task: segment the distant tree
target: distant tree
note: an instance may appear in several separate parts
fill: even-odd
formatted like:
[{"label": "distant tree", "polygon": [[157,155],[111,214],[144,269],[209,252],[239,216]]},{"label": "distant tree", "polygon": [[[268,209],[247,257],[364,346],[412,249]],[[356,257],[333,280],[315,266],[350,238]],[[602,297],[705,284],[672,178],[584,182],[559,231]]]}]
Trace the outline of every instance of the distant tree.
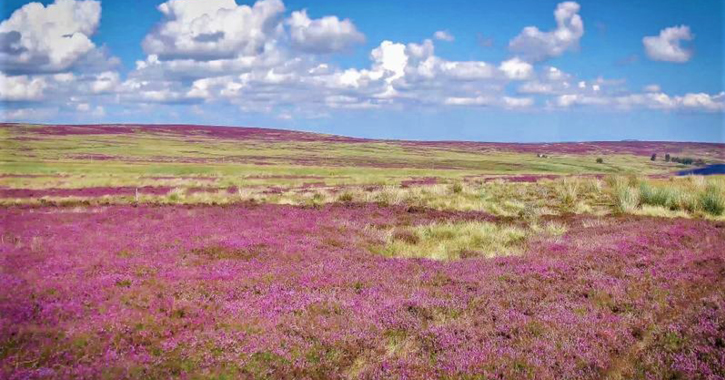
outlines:
[{"label": "distant tree", "polygon": [[654,153],[651,156],[651,161],[656,161],[657,155],[658,154]]},{"label": "distant tree", "polygon": [[600,164],[604,163],[603,157],[602,159],[601,157],[596,159],[596,163]]},{"label": "distant tree", "polygon": [[666,162],[670,162],[671,158],[671,157],[669,153],[668,152],[665,156],[665,160]]}]

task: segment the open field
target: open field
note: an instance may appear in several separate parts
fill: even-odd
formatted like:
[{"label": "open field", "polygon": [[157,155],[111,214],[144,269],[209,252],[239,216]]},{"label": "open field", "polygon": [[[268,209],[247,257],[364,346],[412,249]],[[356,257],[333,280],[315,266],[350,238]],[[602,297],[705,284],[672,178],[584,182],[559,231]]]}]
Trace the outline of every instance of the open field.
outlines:
[{"label": "open field", "polygon": [[0,378],[502,378],[717,379],[725,377],[725,177],[673,176],[690,166],[664,160],[665,154],[713,163],[725,163],[725,144],[634,142],[512,144],[367,140],[289,131],[187,126],[51,126],[8,124],[0,127]]}]

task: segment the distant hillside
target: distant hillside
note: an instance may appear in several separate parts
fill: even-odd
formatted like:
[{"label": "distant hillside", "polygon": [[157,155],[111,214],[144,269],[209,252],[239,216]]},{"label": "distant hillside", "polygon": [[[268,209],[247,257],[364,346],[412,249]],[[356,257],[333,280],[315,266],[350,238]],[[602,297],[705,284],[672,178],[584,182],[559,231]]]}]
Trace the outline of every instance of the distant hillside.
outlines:
[{"label": "distant hillside", "polygon": [[47,125],[11,124],[5,123],[0,126],[14,130],[13,138],[23,140],[34,136],[75,135],[122,135],[141,134],[146,135],[184,137],[186,142],[194,142],[194,138],[208,138],[224,140],[261,141],[273,143],[306,142],[357,143],[386,143],[408,148],[426,148],[447,149],[459,151],[494,151],[541,154],[631,154],[641,156],[648,156],[652,154],[664,155],[668,153],[672,155],[685,155],[713,160],[725,160],[725,144],[715,143],[642,141],[635,140],[551,143],[505,143],[462,141],[424,141],[390,140],[357,138],[317,133],[266,128],[187,125],[110,124],[106,125]]}]

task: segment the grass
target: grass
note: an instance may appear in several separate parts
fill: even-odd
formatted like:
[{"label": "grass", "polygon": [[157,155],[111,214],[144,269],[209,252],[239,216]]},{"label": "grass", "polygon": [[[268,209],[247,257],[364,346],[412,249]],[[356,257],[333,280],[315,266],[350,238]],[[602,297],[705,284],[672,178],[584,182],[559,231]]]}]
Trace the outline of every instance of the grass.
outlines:
[{"label": "grass", "polygon": [[[522,218],[528,221],[535,221],[544,216],[570,213],[604,215],[611,213],[637,214],[719,218],[724,218],[725,177],[718,176],[663,179],[649,179],[633,176],[615,176],[604,180],[576,177],[568,177],[557,180],[541,180],[535,183],[514,183],[501,181],[477,182],[473,181],[415,185],[402,187],[391,184],[338,186],[324,184],[320,187],[251,185],[231,191],[204,183],[208,189],[204,191],[195,190],[199,182],[173,187],[167,195],[110,195],[99,197],[67,196],[45,196],[41,198],[0,198],[0,205],[32,205],[55,204],[60,205],[161,204],[228,204],[246,202],[316,206],[335,202],[352,203],[376,203],[380,205],[414,207],[461,211],[483,211],[497,216]],[[270,187],[278,190],[269,192]]]},{"label": "grass", "polygon": [[579,181],[574,179],[566,178],[561,181],[557,187],[557,191],[560,197],[561,206],[564,211],[572,211],[576,207],[578,199],[579,191]]},{"label": "grass", "polygon": [[[680,167],[676,163],[653,162],[646,156],[609,152],[553,153],[546,159],[537,158],[534,153],[508,151],[496,148],[462,144],[419,144],[407,142],[366,140],[358,142],[302,140],[268,140],[252,136],[243,138],[215,137],[198,133],[190,135],[144,130],[129,134],[72,135],[37,134],[42,127],[5,127],[1,130],[9,144],[0,153],[1,168],[0,187],[7,189],[80,189],[92,187],[126,188],[159,187],[172,189],[167,195],[112,195],[100,197],[52,196],[29,198],[0,197],[0,205],[37,204],[223,204],[253,202],[315,206],[334,202],[355,203],[374,202],[382,205],[423,207],[441,210],[484,211],[495,215],[535,220],[543,216],[569,213],[602,215],[613,212],[624,213],[662,213],[662,209],[697,217],[719,218],[723,216],[723,180],[694,177],[673,180],[646,179],[645,175],[670,172]],[[508,183],[503,180],[488,181],[490,176],[561,175],[559,180],[544,179],[536,183]],[[692,147],[682,154],[699,158],[718,155],[703,148]],[[607,174],[605,181],[580,175]],[[104,161],[89,159],[92,155],[112,158]],[[597,164],[594,159],[599,156],[605,157],[605,163]],[[415,183],[420,178],[433,178],[427,183]]]},{"label": "grass", "polygon": [[[342,142],[260,140],[254,137],[239,139],[198,135],[178,135],[146,130],[128,134],[70,135],[50,135],[37,133],[39,127],[6,127],[2,130],[6,144],[0,154],[2,173],[13,174],[54,175],[61,174],[68,177],[26,178],[0,178],[0,186],[22,188],[185,185],[191,182],[178,177],[201,176],[212,178],[220,186],[294,186],[310,181],[304,178],[273,178],[277,176],[313,176],[329,185],[348,184],[364,185],[373,184],[399,185],[405,179],[427,176],[439,178],[444,182],[465,184],[467,176],[486,174],[579,174],[586,173],[619,174],[630,172],[649,174],[674,170],[675,164],[653,163],[646,158],[627,154],[608,154],[606,164],[594,164],[591,155],[559,153],[542,160],[533,153],[516,152],[462,145],[417,145],[404,142],[371,140],[352,143]],[[178,178],[162,180],[148,178],[160,175]],[[111,159],[102,161],[88,158],[95,156],[103,156]]]},{"label": "grass", "polygon": [[723,196],[723,192],[722,187],[714,183],[708,185],[705,191],[701,194],[700,199],[700,203],[703,210],[707,213],[714,216],[718,216],[722,215],[725,211],[725,197]]},{"label": "grass", "polygon": [[386,230],[382,232],[383,246],[372,248],[376,252],[390,257],[413,258],[424,258],[438,260],[449,260],[464,259],[474,257],[488,257],[514,255],[521,252],[529,239],[535,236],[561,236],[566,232],[567,228],[564,224],[552,222],[547,223],[542,226],[536,225],[525,227],[477,221],[465,222],[444,222],[399,229]]},{"label": "grass", "polygon": [[613,201],[615,205],[615,210],[621,213],[635,213],[653,216],[660,216],[675,217],[679,216],[690,217],[704,216],[717,218],[725,214],[725,178],[718,176],[707,178],[699,176],[693,176],[686,178],[676,178],[665,181],[659,180],[627,179],[629,180],[615,179],[609,181],[613,186]]}]

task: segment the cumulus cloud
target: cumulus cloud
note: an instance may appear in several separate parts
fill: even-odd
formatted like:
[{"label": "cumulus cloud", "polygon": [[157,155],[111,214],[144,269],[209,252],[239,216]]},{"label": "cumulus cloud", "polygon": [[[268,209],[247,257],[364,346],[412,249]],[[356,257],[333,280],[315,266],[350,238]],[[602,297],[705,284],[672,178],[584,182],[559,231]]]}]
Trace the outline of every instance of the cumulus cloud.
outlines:
[{"label": "cumulus cloud", "polygon": [[163,15],[163,20],[143,41],[142,46],[148,54],[158,56],[161,60],[184,59],[209,60],[234,57],[239,55],[253,56],[273,47],[275,36],[282,32],[279,21],[285,9],[281,0],[259,0],[253,6],[239,5],[233,0],[171,0],[159,5],[158,9]]},{"label": "cumulus cloud", "polygon": [[7,76],[0,72],[0,100],[5,101],[31,101],[43,99],[43,92],[47,85],[46,81],[42,78],[32,78],[25,75],[17,76]]},{"label": "cumulus cloud", "polygon": [[531,98],[526,98],[503,96],[498,97],[490,96],[477,96],[475,97],[449,97],[444,100],[444,105],[459,106],[470,106],[499,107],[509,109],[521,109],[530,107],[534,105],[534,100]]},{"label": "cumulus cloud", "polygon": [[98,94],[100,93],[111,92],[117,88],[121,84],[120,76],[117,72],[107,71],[108,72],[103,72],[97,75],[93,80],[90,87],[92,92]]},{"label": "cumulus cloud", "polygon": [[591,94],[573,93],[561,95],[555,98],[550,104],[559,107],[565,108],[575,106],[605,106],[628,110],[635,108],[653,109],[657,110],[690,111],[721,112],[725,111],[725,91],[717,94],[697,93],[688,93],[678,96],[674,96],[659,92],[647,92],[643,93],[636,93],[624,95]]},{"label": "cumulus cloud", "polygon": [[499,69],[510,79],[522,80],[530,77],[533,73],[533,66],[529,63],[522,60],[518,58],[513,58],[503,62],[499,65]]},{"label": "cumulus cloud", "polygon": [[647,36],[642,39],[646,54],[651,60],[681,63],[689,61],[692,56],[692,51],[681,46],[681,41],[690,41],[694,39],[694,36],[691,32],[689,27],[685,25],[666,28],[660,31],[659,35],[655,36]]},{"label": "cumulus cloud", "polygon": [[58,109],[54,107],[32,108],[33,107],[19,108],[0,107],[0,120],[9,121],[26,122],[30,120],[34,120],[43,121],[53,117],[58,114]]},{"label": "cumulus cloud", "polygon": [[[511,44],[516,55],[500,62],[450,60],[436,54],[436,42],[453,40],[448,32],[438,31],[431,39],[410,43],[385,40],[369,51],[369,63],[354,67],[341,67],[330,60],[328,54],[343,51],[365,40],[350,20],[333,16],[311,19],[305,10],[294,11],[285,19],[285,5],[279,0],[259,0],[252,5],[239,5],[233,0],[170,0],[157,7],[164,17],[143,41],[146,56],[125,76],[102,64],[88,66],[92,62],[108,62],[106,51],[91,44],[88,50],[72,43],[69,50],[40,43],[24,45],[25,38],[41,38],[19,27],[0,30],[0,56],[4,64],[0,73],[0,100],[5,109],[0,117],[7,120],[25,117],[33,110],[47,110],[86,117],[102,117],[108,112],[140,110],[144,112],[168,104],[182,104],[197,112],[206,105],[227,106],[236,111],[273,113],[297,119],[327,116],[331,110],[406,109],[433,107],[492,107],[509,110],[582,107],[632,108],[724,112],[724,94],[688,93],[678,96],[664,94],[659,87],[649,86],[640,93],[630,93],[622,80],[580,78],[550,66],[535,66],[533,62],[561,54],[576,45],[584,30],[577,3],[560,3],[555,13],[557,29],[544,33],[533,27],[526,28]],[[28,15],[41,15],[49,22],[46,12],[56,6],[78,10],[79,14],[59,13],[69,24],[51,25],[48,30],[73,30],[88,38],[98,26],[98,16],[87,10],[94,1],[58,0],[47,8],[38,4],[22,8],[1,25],[29,25]],[[20,66],[33,68],[31,72],[8,72],[8,60],[20,60],[23,55],[34,63]],[[46,59],[38,58],[43,49],[58,50],[45,52]],[[30,101],[40,107],[27,108]]]},{"label": "cumulus cloud", "polygon": [[290,28],[290,37],[294,48],[302,51],[314,53],[330,53],[342,51],[348,49],[357,44],[365,42],[365,38],[363,34],[358,31],[353,23],[348,19],[341,20],[334,16],[328,16],[313,20],[308,17],[306,10],[293,12],[287,23]]},{"label": "cumulus cloud", "polygon": [[443,30],[439,30],[434,33],[434,38],[437,40],[442,41],[451,42],[455,40],[454,36],[448,31]]},{"label": "cumulus cloud", "polygon": [[578,3],[569,1],[558,4],[554,14],[557,26],[554,30],[545,33],[534,26],[525,27],[520,34],[510,41],[509,45],[509,49],[513,52],[520,54],[523,58],[533,61],[539,61],[558,56],[571,49],[578,47],[578,43],[584,33],[584,27],[582,19],[579,14],[580,7]]},{"label": "cumulus cloud", "polygon": [[0,23],[0,65],[5,72],[17,72],[23,74],[38,72],[57,72],[70,69],[88,55],[95,52],[98,58],[103,59],[104,53],[98,50],[90,38],[95,32],[99,24],[101,12],[101,4],[97,1],[58,0],[46,7],[39,3],[29,3],[18,9],[6,20]]}]

